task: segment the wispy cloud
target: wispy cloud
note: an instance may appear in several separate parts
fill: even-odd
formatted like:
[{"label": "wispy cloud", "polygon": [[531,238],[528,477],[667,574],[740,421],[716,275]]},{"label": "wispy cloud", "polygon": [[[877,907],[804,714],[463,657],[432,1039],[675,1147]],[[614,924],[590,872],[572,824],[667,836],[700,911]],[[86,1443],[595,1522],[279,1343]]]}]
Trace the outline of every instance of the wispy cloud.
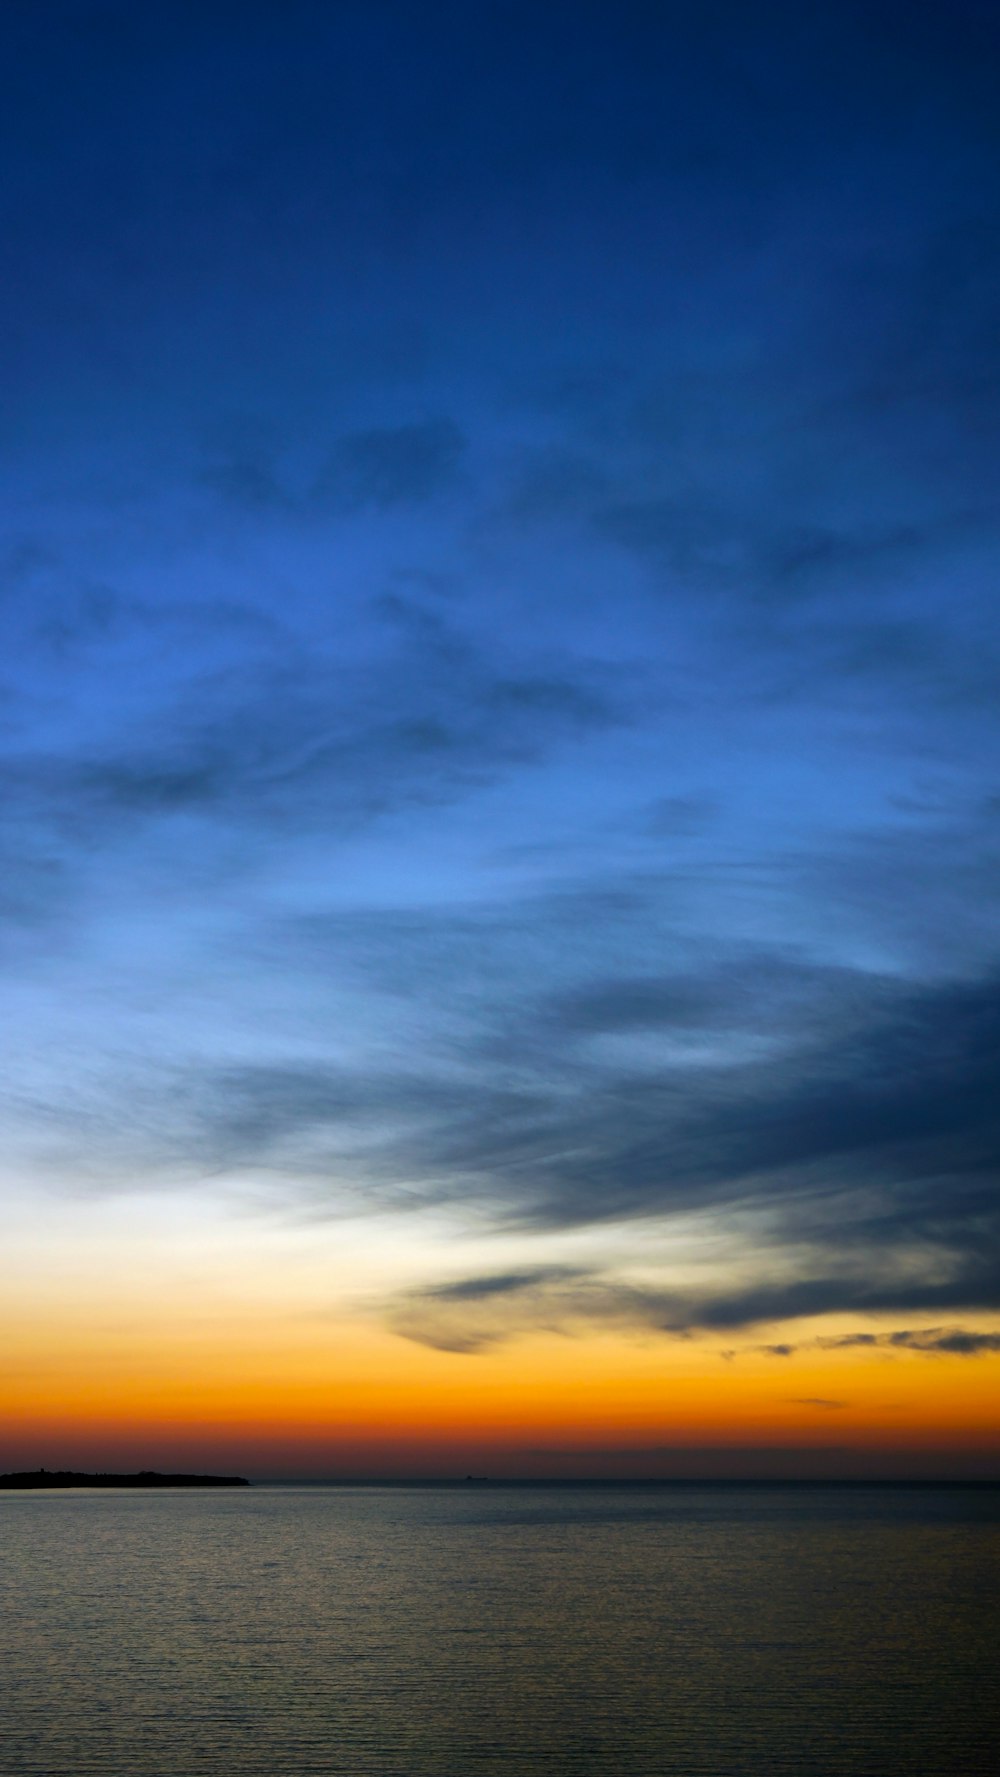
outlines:
[{"label": "wispy cloud", "polygon": [[[821,1336],[794,1344],[771,1344],[752,1348],[766,1355],[787,1358],[803,1350],[839,1351],[844,1350],[900,1351],[930,1356],[976,1357],[1000,1352],[1000,1332],[980,1331],[953,1326],[905,1329],[883,1332],[862,1331],[829,1337]],[[725,1356],[737,1356],[734,1351]]]},{"label": "wispy cloud", "polygon": [[854,1347],[905,1350],[930,1355],[944,1355],[968,1357],[1000,1352],[1000,1333],[972,1331],[958,1327],[934,1327],[914,1330],[904,1329],[882,1334],[855,1334],[819,1341],[823,1349],[842,1349]]},{"label": "wispy cloud", "polygon": [[[517,1272],[472,1277],[410,1291],[388,1307],[390,1326],[404,1336],[443,1350],[471,1353],[536,1330],[571,1332],[603,1324],[638,1334],[684,1338],[718,1328],[718,1311],[710,1298],[677,1285],[656,1288],[583,1267],[541,1266]],[[931,1327],[880,1333],[868,1332],[751,1347],[771,1357],[790,1359],[803,1350],[831,1351],[854,1348],[909,1352],[918,1355],[972,1357],[1000,1351],[1000,1334],[970,1331],[960,1327]],[[721,1323],[742,1330],[752,1328],[759,1320],[798,1319],[799,1311],[794,1307]],[[801,1404],[836,1408],[843,1402],[794,1397]],[[728,1349],[722,1355],[729,1360],[740,1352]],[[823,1313],[808,1307],[801,1314]]]},{"label": "wispy cloud", "polygon": [[393,507],[427,500],[451,487],[456,479],[466,441],[454,420],[440,417],[434,420],[356,432],[343,438],[320,471],[311,496],[341,512],[385,511]]}]

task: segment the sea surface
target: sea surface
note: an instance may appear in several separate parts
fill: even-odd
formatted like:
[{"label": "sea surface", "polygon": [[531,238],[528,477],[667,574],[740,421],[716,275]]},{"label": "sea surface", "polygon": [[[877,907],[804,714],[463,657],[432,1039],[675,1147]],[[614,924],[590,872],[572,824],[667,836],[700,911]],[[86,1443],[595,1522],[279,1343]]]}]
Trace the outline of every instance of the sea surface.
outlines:
[{"label": "sea surface", "polygon": [[271,1777],[436,1777],[606,1774],[610,1777],[712,1777],[795,1773],[797,1777],[961,1777],[990,1771],[1000,1722],[1000,1492],[955,1490],[644,1487],[258,1487],[248,1491],[0,1493],[0,1773],[16,1777],[193,1777],[266,1773]]}]

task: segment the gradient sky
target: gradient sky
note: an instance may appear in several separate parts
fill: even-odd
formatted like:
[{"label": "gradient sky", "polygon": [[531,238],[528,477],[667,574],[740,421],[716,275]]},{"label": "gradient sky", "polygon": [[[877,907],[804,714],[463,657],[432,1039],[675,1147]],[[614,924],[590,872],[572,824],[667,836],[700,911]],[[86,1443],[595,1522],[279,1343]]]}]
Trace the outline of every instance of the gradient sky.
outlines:
[{"label": "gradient sky", "polygon": [[991,0],[724,0],[450,4],[450,0],[15,4],[2,9],[4,529],[0,546],[0,1120],[0,1466],[231,1463],[256,1473],[1000,1473],[1000,614],[1000,123],[1000,13]]}]

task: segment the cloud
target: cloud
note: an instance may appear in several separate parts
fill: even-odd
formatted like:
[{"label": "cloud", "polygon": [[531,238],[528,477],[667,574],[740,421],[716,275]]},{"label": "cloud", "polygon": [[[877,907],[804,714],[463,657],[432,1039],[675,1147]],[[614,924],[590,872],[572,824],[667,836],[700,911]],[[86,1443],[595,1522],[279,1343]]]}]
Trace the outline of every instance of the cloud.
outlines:
[{"label": "cloud", "polygon": [[[660,974],[651,968],[641,974],[596,979],[553,997],[548,1010],[553,1026],[572,1039],[644,1030],[678,1034],[703,1032],[715,1037],[742,1031],[763,1038],[776,1031],[786,1043],[794,1026],[807,1031],[833,1022],[857,980],[852,970],[826,966],[775,950],[748,946],[695,968]],[[865,983],[872,1003],[877,1001],[880,983],[871,975]]]},{"label": "cloud", "polygon": [[905,1329],[879,1334],[863,1334],[845,1335],[816,1341],[824,1349],[842,1349],[856,1347],[896,1350],[906,1350],[927,1355],[948,1355],[970,1357],[1000,1352],[1000,1333],[972,1331],[958,1327],[945,1328],[933,1327],[915,1330]]},{"label": "cloud", "polygon": [[[409,1325],[471,1346],[504,1335],[510,1325],[594,1320],[659,1331],[732,1330],[831,1313],[953,1316],[1000,1307],[998,1160],[1000,1156],[1000,978],[994,973],[921,983],[814,959],[800,948],[695,937],[678,924],[678,885],[668,874],[617,874],[464,905],[359,907],[283,919],[234,937],[233,966],[259,980],[300,983],[315,1011],[304,1046],[258,1040],[252,1063],[210,1054],[151,1071],[142,1093],[88,1060],[88,1089],[101,1110],[86,1139],[106,1177],[138,1167],[272,1176],[291,1213],[339,1214],[345,1193],[372,1208],[450,1204],[530,1241],[582,1228],[636,1224],[635,1239],[691,1214],[740,1230],[741,1266],[720,1263],[684,1290],[627,1287],[613,1276],[551,1276],[514,1266],[505,1302],[479,1278],[466,1284],[467,1300],[430,1299],[408,1309]],[[321,818],[326,829],[423,796],[461,794],[466,772],[498,771],[514,746],[524,757],[589,718],[545,686],[523,698],[470,654],[462,681],[438,708],[457,729],[454,757],[446,735],[381,749],[378,718],[367,740],[391,801],[365,800],[351,744],[315,755],[314,725],[327,721],[324,675],[236,705],[210,747],[92,776],[79,762],[47,779],[38,761],[9,766],[7,808],[47,801],[88,841],[138,819],[169,822],[175,809],[264,824]],[[326,1039],[343,1028],[344,993],[367,1008],[349,1060]],[[416,654],[433,689],[439,656],[429,641]],[[428,689],[416,683],[412,722]],[[33,890],[22,877],[25,919]]]},{"label": "cloud", "polygon": [[815,1409],[832,1411],[844,1409],[849,1405],[845,1401],[820,1397],[789,1397],[789,1403]]},{"label": "cloud", "polygon": [[[994,1090],[1000,1005],[993,980],[891,994],[873,1014],[865,1006],[862,980],[843,982],[842,1030],[828,1019],[795,1053],[779,1045],[773,1059],[695,1066],[685,1059],[645,1077],[582,1059],[577,1083],[563,1048],[564,1082],[560,1094],[524,1091],[497,1123],[470,1098],[467,1115],[421,1132],[409,1149],[429,1176],[460,1179],[473,1192],[479,1179],[500,1220],[557,1229],[633,1217],[664,1218],[681,1211],[738,1212],[755,1276],[737,1285],[720,1280],[687,1293],[591,1293],[591,1308],[663,1328],[735,1329],[834,1312],[1000,1308],[1000,1267],[996,1259],[1000,1207],[996,1190],[998,1127]],[[635,1026],[632,994],[613,1003],[612,1029]],[[579,1006],[571,1006],[565,1032],[580,1040]],[[663,993],[654,1008],[665,1023],[671,1002]],[[690,1020],[688,1004],[679,998],[681,1032]],[[586,1003],[589,1017],[603,1001]]]},{"label": "cloud", "polygon": [[[609,1273],[578,1266],[546,1265],[505,1273],[474,1276],[408,1291],[387,1306],[389,1325],[404,1337],[446,1351],[473,1353],[533,1331],[568,1332],[601,1325],[637,1334],[683,1338],[718,1327],[719,1320],[711,1302],[689,1287],[639,1285]],[[929,1328],[881,1333],[861,1333],[758,1346],[752,1349],[776,1358],[789,1359],[802,1350],[878,1349],[908,1351],[918,1355],[972,1357],[1000,1351],[1000,1334],[972,1332],[959,1327]],[[833,1409],[846,1404],[837,1400],[795,1397],[797,1404]],[[731,1324],[750,1328],[756,1321],[750,1316]],[[729,1360],[739,1355],[738,1350],[721,1353]],[[793,1307],[785,1318],[798,1318]],[[768,1312],[766,1319],[781,1318]]]},{"label": "cloud", "polygon": [[[671,921],[657,928],[664,886],[644,880],[536,896],[463,911],[364,909],[281,923],[254,966],[378,998],[380,1038],[354,1036],[352,1060],[261,1052],[254,1064],[176,1067],[148,1135],[145,1164],[155,1164],[157,1151],[212,1172],[271,1171],[310,1213],[336,1213],[344,1185],[371,1205],[466,1205],[524,1239],[616,1223],[667,1228],[678,1214],[738,1227],[743,1255],[738,1273],[721,1264],[682,1290],[626,1287],[613,1277],[552,1275],[517,1266],[508,1276],[504,1303],[490,1277],[465,1283],[461,1297],[427,1298],[419,1313],[450,1318],[446,1336],[481,1342],[511,1318],[586,1316],[668,1331],[737,1329],[828,1313],[888,1314],[996,1311],[1000,1305],[997,1072],[1000,1041],[1000,986],[995,976],[917,986],[755,947],[678,971],[616,980],[602,970],[590,987],[552,984],[642,931],[647,954],[670,952]],[[476,1305],[492,1318],[456,1335],[452,1319]]]},{"label": "cloud", "polygon": [[250,511],[261,513],[294,511],[296,503],[282,482],[274,463],[266,453],[240,450],[202,470],[201,479],[205,485],[227,500]]},{"label": "cloud", "polygon": [[[919,1355],[973,1357],[1000,1352],[1000,1333],[975,1331],[959,1327],[931,1327],[920,1329],[904,1329],[877,1333],[866,1331],[833,1336],[822,1336],[799,1343],[761,1345],[753,1349],[766,1355],[787,1358],[802,1350],[817,1350],[830,1351],[860,1349],[864,1350],[909,1351]],[[727,1352],[724,1356],[733,1357],[739,1353]]]},{"label": "cloud", "polygon": [[445,417],[423,422],[359,431],[345,436],[330,455],[314,485],[311,499],[339,513],[383,512],[393,508],[431,500],[455,484],[466,441],[456,422]]},{"label": "cloud", "polygon": [[[236,661],[165,686],[137,725],[124,711],[116,732],[77,737],[71,749],[18,745],[0,755],[5,807],[0,821],[56,839],[60,852],[113,840],[138,825],[180,815],[202,818],[219,832],[232,824],[253,831],[356,830],[358,826],[404,808],[443,804],[476,792],[511,770],[534,766],[563,743],[628,722],[630,709],[621,678],[588,661],[495,661],[440,621],[399,631],[380,659],[358,666],[307,654],[289,641],[277,648],[270,630],[249,631],[241,620]],[[200,633],[211,638],[210,611]]]},{"label": "cloud", "polygon": [[[995,979],[885,994],[882,983],[850,974],[841,981],[839,1017],[831,1015],[797,1048],[779,1043],[771,1058],[664,1062],[649,1074],[577,1057],[580,1089],[561,1107],[562,1094],[550,1098],[544,1116],[496,1140],[487,1123],[442,1132],[438,1161],[490,1176],[500,1201],[508,1178],[515,1207],[552,1226],[716,1204],[757,1202],[778,1209],[804,1236],[841,1199],[848,1203],[857,1252],[845,1240],[836,1270],[720,1295],[711,1310],[717,1325],[845,1305],[874,1306],[917,1297],[958,1306],[964,1289],[995,1295],[997,1271],[982,1238],[997,1216],[995,1173],[1000,1127],[993,1088],[1000,1035],[1000,994]],[[638,1016],[634,984],[611,1001],[606,988],[582,1002],[589,1024],[612,1004],[615,1025]],[[552,1047],[579,1036],[581,1004],[572,1002],[560,1026],[550,1005],[545,1012]],[[886,1256],[904,1239],[912,1256],[908,1276],[894,1275]],[[732,1026],[732,1004],[716,998],[714,1031],[721,1036]],[[689,1021],[693,983],[681,978],[673,1002]],[[662,1025],[670,1021],[671,995],[662,983],[654,1007]],[[709,978],[698,1006],[706,1018],[716,988]],[[651,1016],[650,999],[640,996],[642,1018]]]},{"label": "cloud", "polygon": [[420,507],[459,485],[461,464],[467,448],[466,436],[452,418],[441,417],[421,422],[371,428],[348,433],[322,455],[314,446],[304,454],[314,462],[311,470],[301,464],[302,446],[294,452],[274,427],[260,419],[224,422],[212,428],[208,444],[208,462],[198,472],[197,480],[231,505],[259,517],[315,519],[323,515],[373,517],[398,508]]},{"label": "cloud", "polygon": [[[390,1327],[404,1337],[443,1351],[471,1354],[535,1331],[570,1333],[601,1325],[636,1334],[683,1338],[718,1325],[713,1309],[688,1288],[639,1286],[614,1275],[578,1266],[546,1265],[504,1273],[473,1276],[408,1291],[386,1307]],[[976,1332],[959,1327],[931,1327],[879,1333],[864,1332],[753,1347],[768,1356],[789,1359],[802,1350],[831,1351],[854,1348],[908,1352],[916,1355],[972,1357],[1000,1352],[1000,1333]],[[822,1397],[788,1397],[796,1404],[829,1411],[843,1408],[846,1402]],[[741,1355],[732,1349],[721,1354],[729,1359]],[[752,1327],[752,1318],[737,1324]]]},{"label": "cloud", "polygon": [[427,1301],[449,1303],[475,1301],[487,1301],[531,1290],[557,1282],[575,1279],[586,1274],[575,1268],[549,1266],[463,1279],[453,1282],[429,1287],[421,1293]]},{"label": "cloud", "polygon": [[[398,1335],[434,1349],[464,1355],[477,1353],[539,1326],[562,1330],[579,1316],[581,1293],[585,1299],[591,1285],[588,1273],[581,1268],[551,1265],[531,1267],[518,1271],[465,1278],[408,1292],[388,1307],[388,1324]],[[599,1311],[596,1302],[592,1302],[592,1319]]]},{"label": "cloud", "polygon": [[604,1324],[644,1330],[657,1323],[658,1305],[656,1296],[580,1267],[551,1265],[526,1268],[521,1271],[472,1277],[410,1291],[388,1306],[389,1326],[401,1336],[438,1350],[471,1355],[533,1330],[568,1332],[586,1325]]}]

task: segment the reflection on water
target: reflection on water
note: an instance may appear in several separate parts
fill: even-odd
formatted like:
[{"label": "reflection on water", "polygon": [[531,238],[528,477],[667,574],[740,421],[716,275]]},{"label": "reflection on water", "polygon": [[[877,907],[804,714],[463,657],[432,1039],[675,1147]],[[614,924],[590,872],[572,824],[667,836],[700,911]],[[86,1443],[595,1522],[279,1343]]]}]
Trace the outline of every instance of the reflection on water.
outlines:
[{"label": "reflection on water", "polygon": [[951,1491],[640,1488],[497,1488],[256,1488],[249,1493],[0,1495],[0,1770],[4,1777],[196,1777],[206,1771],[298,1777],[463,1777],[463,1773],[708,1777],[795,1772],[797,1777],[956,1777],[987,1772],[998,1719],[1000,1493]]}]

